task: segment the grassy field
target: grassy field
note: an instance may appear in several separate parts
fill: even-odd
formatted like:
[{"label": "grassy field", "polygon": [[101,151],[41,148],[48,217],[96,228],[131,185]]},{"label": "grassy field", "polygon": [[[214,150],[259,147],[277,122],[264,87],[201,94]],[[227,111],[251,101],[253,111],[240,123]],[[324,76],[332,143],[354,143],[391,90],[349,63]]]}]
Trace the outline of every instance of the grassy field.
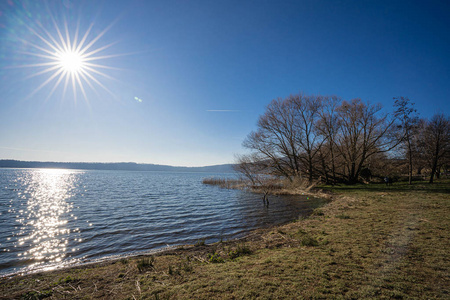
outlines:
[{"label": "grassy field", "polygon": [[243,240],[222,242],[207,246],[202,242],[150,257],[138,257],[100,264],[31,275],[0,279],[0,299],[7,299],[212,299],[286,299],[319,298],[345,299],[390,298],[433,298],[450,299],[450,180],[441,180],[435,184],[415,183],[412,187],[402,183],[396,183],[392,186],[378,185],[361,185],[320,188],[333,194],[332,201],[323,207],[316,209],[311,217],[267,230],[257,231]]}]

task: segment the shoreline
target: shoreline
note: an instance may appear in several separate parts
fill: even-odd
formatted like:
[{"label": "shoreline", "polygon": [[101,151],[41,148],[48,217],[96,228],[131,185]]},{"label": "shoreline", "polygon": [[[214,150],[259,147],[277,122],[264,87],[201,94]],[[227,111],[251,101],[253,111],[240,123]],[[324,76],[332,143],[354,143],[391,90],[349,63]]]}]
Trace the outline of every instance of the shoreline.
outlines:
[{"label": "shoreline", "polygon": [[160,299],[224,298],[228,299],[271,298],[447,298],[450,293],[449,283],[450,263],[446,258],[450,247],[450,204],[447,199],[450,192],[450,180],[444,180],[441,184],[429,185],[418,183],[411,187],[399,183],[390,188],[383,185],[363,186],[347,186],[328,188],[336,193],[333,200],[317,209],[307,218],[264,229],[257,229],[245,237],[206,245],[186,245],[151,255],[144,255],[53,271],[8,278],[0,278],[0,295],[0,299],[70,299],[75,298]]},{"label": "shoreline", "polygon": [[104,264],[109,262],[113,262],[122,259],[127,259],[136,257],[143,256],[155,255],[161,252],[168,251],[172,250],[179,246],[171,246],[167,247],[150,250],[146,250],[138,253],[120,254],[102,257],[91,261],[89,261],[74,263],[68,262],[67,264],[59,265],[54,266],[50,265],[28,271],[19,271],[0,275],[0,279],[5,278],[13,278],[17,276],[25,276],[48,272],[58,271],[75,268],[81,268],[97,264]]},{"label": "shoreline", "polygon": [[[52,266],[53,265],[48,265],[35,269],[27,271],[18,271],[4,274],[0,274],[0,279],[7,278],[12,278],[20,276],[27,276],[39,274],[41,273],[61,271],[73,269],[80,269],[91,266],[107,264],[111,264],[123,259],[133,259],[141,257],[156,255],[162,255],[178,249],[184,249],[195,248],[194,244],[167,245],[160,248],[143,250],[138,252],[134,252],[122,254],[118,254],[102,257],[92,260],[70,263],[72,262],[67,262],[67,264]],[[325,206],[331,201],[332,195],[318,192],[303,191],[287,191],[274,193],[272,196],[311,196],[323,200],[323,203],[318,208]],[[239,233],[243,236],[238,236],[230,239],[226,239],[226,241],[231,243],[244,240],[256,234],[262,234],[264,231],[288,224],[297,220],[295,219],[291,219],[279,224],[275,224],[250,230],[246,233]],[[312,211],[302,218],[306,218],[310,217],[314,210],[313,208]],[[210,246],[221,242],[212,242],[203,246]],[[259,193],[256,191],[251,191],[254,193]]]},{"label": "shoreline", "polygon": [[[22,277],[30,277],[37,276],[48,273],[62,273],[69,272],[73,270],[81,270],[91,268],[96,268],[109,265],[113,265],[122,260],[136,260],[140,258],[152,256],[177,255],[188,252],[204,252],[218,244],[226,245],[230,245],[248,242],[249,241],[260,240],[263,234],[282,226],[289,224],[296,221],[295,219],[282,224],[278,224],[267,227],[254,229],[243,236],[207,244],[206,243],[200,246],[196,246],[195,244],[188,244],[168,246],[161,248],[126,254],[109,256],[90,261],[83,262],[53,267],[55,268],[45,267],[41,269],[32,270],[27,272],[20,271],[3,275],[0,275],[0,282],[5,279],[10,280],[16,279]],[[312,212],[302,219],[306,219],[311,216],[313,212]],[[328,203],[326,203],[319,207],[322,207]]]}]

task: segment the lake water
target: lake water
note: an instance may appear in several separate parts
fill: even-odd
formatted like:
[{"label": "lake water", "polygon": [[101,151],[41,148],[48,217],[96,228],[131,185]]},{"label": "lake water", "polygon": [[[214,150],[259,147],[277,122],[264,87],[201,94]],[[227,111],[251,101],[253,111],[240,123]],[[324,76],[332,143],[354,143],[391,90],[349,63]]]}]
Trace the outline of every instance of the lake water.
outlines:
[{"label": "lake water", "polygon": [[208,243],[242,236],[254,229],[284,223],[308,214],[316,207],[324,203],[321,199],[301,197],[270,197],[270,208],[263,207],[261,195],[238,190],[230,190],[202,184],[202,179],[212,177],[233,177],[230,174],[106,171],[36,169],[0,169],[0,275],[48,269],[151,251],[174,245],[191,244],[204,239]]}]

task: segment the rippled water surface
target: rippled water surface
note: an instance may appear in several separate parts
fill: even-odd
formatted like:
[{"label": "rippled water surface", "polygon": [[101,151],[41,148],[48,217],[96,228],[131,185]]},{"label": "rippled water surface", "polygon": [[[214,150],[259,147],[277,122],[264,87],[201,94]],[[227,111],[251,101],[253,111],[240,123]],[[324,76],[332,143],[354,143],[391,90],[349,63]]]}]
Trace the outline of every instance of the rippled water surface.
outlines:
[{"label": "rippled water surface", "polygon": [[0,275],[44,269],[49,269],[66,265],[104,259],[109,257],[159,249],[168,245],[191,244],[201,239],[211,242],[242,236],[253,229],[283,223],[307,214],[314,208],[324,203],[321,199],[294,197],[271,197],[269,209],[262,205],[261,196],[243,191],[223,189],[202,184],[202,179],[208,177],[227,177],[231,174],[106,171],[62,170],[44,169],[0,169]]}]

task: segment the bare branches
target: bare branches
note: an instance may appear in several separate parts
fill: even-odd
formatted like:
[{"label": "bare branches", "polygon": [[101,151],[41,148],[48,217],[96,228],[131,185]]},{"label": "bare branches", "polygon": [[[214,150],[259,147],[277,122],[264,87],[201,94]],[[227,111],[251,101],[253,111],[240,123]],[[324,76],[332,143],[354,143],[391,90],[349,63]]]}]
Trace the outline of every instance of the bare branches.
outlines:
[{"label": "bare branches", "polygon": [[398,131],[398,139],[402,145],[402,147],[408,159],[408,178],[409,184],[412,184],[413,162],[413,149],[412,144],[413,136],[418,133],[418,128],[419,120],[417,112],[414,108],[414,104],[406,97],[394,97],[395,102],[393,106],[397,108],[394,115],[400,123],[397,125]]},{"label": "bare branches", "polygon": [[426,151],[428,160],[430,164],[431,170],[430,183],[433,183],[434,176],[439,174],[438,173],[439,166],[445,162],[448,163],[450,162],[450,118],[445,116],[442,114],[435,114],[431,119],[426,125],[424,129],[423,140],[424,141],[423,146]]},{"label": "bare branches", "polygon": [[[436,115],[429,121],[419,119],[413,103],[406,97],[396,97],[394,107],[395,111],[391,114],[383,112],[381,105],[367,103],[358,98],[347,101],[334,96],[312,96],[297,94],[283,99],[279,98],[274,100],[268,105],[265,113],[259,118],[257,130],[249,134],[242,145],[252,151],[250,155],[238,157],[237,170],[254,185],[270,177],[284,177],[292,182],[305,177],[310,185],[315,180],[321,180],[333,184],[338,182],[355,183],[371,176],[371,165],[379,169],[379,176],[388,176],[391,168],[386,166],[389,160],[392,167],[399,164],[399,158],[404,166],[408,160],[408,175],[411,183],[414,162],[420,170],[427,163],[431,171],[431,183],[435,174],[439,176],[439,169],[445,164],[450,164],[449,118],[443,115]],[[401,154],[396,161],[391,159],[394,153]]]},{"label": "bare branches", "polygon": [[337,134],[334,142],[336,146],[337,151],[344,162],[347,180],[348,183],[354,183],[358,181],[361,172],[368,158],[375,154],[389,151],[396,147],[398,142],[391,133],[393,129],[394,119],[388,119],[389,115],[381,113],[381,105],[372,105],[364,103],[361,99],[353,99],[351,102],[343,101],[341,105],[336,108],[337,116]]},{"label": "bare branches", "polygon": [[[259,118],[257,130],[249,134],[243,145],[252,151],[252,155],[239,158],[239,171],[250,180],[254,180],[252,173],[257,172],[273,176],[281,176],[291,180],[306,174],[309,183],[313,183],[313,179],[325,177],[325,181],[334,183],[340,181],[351,183],[357,182],[362,170],[367,168],[368,159],[376,154],[388,152],[395,148],[404,138],[398,138],[395,122],[403,112],[397,110],[395,117],[383,112],[380,104],[373,105],[363,102],[360,98],[346,101],[334,96],[309,96],[301,94],[296,94],[283,99],[275,99],[268,105],[265,113]],[[403,104],[404,109],[408,108]]]}]

